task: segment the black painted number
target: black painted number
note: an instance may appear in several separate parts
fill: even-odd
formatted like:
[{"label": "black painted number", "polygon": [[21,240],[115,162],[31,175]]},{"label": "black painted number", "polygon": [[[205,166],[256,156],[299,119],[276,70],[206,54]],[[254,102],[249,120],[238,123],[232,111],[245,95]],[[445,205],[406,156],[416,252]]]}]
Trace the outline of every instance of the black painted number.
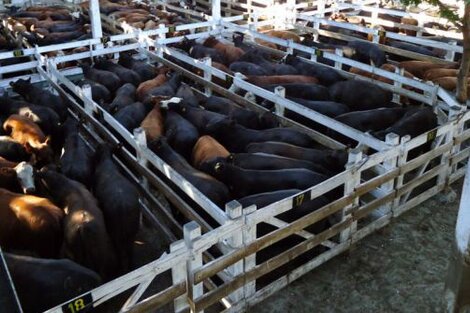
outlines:
[{"label": "black painted number", "polygon": [[70,301],[62,306],[62,311],[65,313],[79,313],[77,312],[83,313],[89,311],[92,307],[92,301],[93,303],[92,297],[90,293],[87,294],[81,297]]}]

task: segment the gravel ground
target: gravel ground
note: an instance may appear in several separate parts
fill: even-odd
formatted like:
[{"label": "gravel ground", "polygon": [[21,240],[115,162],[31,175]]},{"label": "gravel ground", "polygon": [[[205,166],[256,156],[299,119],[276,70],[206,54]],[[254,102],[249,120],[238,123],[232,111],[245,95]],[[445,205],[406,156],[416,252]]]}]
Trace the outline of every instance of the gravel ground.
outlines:
[{"label": "gravel ground", "polygon": [[448,263],[460,196],[461,183],[453,185],[453,189],[459,194],[457,200],[450,203],[445,202],[442,196],[436,196],[404,214],[384,229],[367,237],[353,250],[337,257],[319,267],[249,310],[250,313],[301,312],[330,313],[366,313],[370,312],[391,313],[405,312],[413,313],[444,312],[443,293]]}]

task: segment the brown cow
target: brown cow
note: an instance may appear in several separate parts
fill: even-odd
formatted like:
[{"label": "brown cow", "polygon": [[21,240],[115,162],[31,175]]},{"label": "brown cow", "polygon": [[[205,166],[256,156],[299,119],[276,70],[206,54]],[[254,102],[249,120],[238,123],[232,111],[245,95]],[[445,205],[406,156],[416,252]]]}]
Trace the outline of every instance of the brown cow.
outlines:
[{"label": "brown cow", "polygon": [[194,147],[192,153],[192,164],[198,169],[202,163],[218,157],[222,157],[226,158],[230,155],[229,151],[216,140],[210,136],[206,135],[199,138]]},{"label": "brown cow", "polygon": [[12,249],[29,250],[37,254],[42,257],[57,257],[63,236],[62,223],[64,216],[64,212],[47,199],[34,196],[14,193],[0,187],[0,245],[7,249]]},{"label": "brown cow", "polygon": [[276,44],[257,38],[255,38],[255,42],[260,45],[263,46],[276,50],[278,49],[278,46]]},{"label": "brown cow", "polygon": [[230,44],[225,44],[221,42],[214,37],[210,36],[205,40],[203,45],[207,47],[215,49],[224,55],[226,60],[227,60],[228,64],[230,64],[236,61],[244,54],[243,50]]},{"label": "brown cow", "polygon": [[[418,22],[416,19],[408,17],[402,17],[400,23],[405,25],[418,26]],[[407,29],[403,28],[400,28],[399,32],[404,32],[406,35],[415,37],[417,33],[416,30]]]},{"label": "brown cow", "polygon": [[425,61],[419,61],[414,60],[410,61],[406,61],[400,62],[400,67],[406,68],[404,69],[409,72],[415,76],[422,79],[424,77],[424,73],[429,70],[431,69],[442,68],[454,69],[458,67],[458,63],[452,63],[447,65],[434,63]]},{"label": "brown cow", "polygon": [[[456,89],[457,85],[457,77],[440,77],[433,80],[431,81],[436,84],[449,91],[453,91]],[[470,78],[468,78],[467,81],[467,90],[470,86]]]},{"label": "brown cow", "polygon": [[247,81],[258,86],[272,84],[298,83],[305,83],[318,84],[319,80],[316,77],[300,75],[273,75],[271,76],[248,76]]},{"label": "brown cow", "polygon": [[457,77],[459,70],[457,69],[435,68],[437,69],[431,69],[425,72],[423,78],[424,80],[428,80],[432,81],[435,79],[442,77]]},{"label": "brown cow", "polygon": [[4,122],[3,127],[6,132],[8,132],[13,139],[23,145],[28,152],[33,153],[37,160],[46,163],[51,162],[53,157],[53,151],[49,145],[50,141],[50,137],[46,137],[38,125],[28,118],[17,114],[13,114]]},{"label": "brown cow", "polygon": [[262,33],[265,34],[265,35],[282,39],[287,40],[292,40],[296,43],[300,43],[302,41],[300,36],[295,33],[291,31],[283,30],[270,30]]},{"label": "brown cow", "polygon": [[160,96],[155,96],[151,98],[151,102],[154,106],[152,110],[150,111],[142,122],[140,126],[144,129],[148,143],[158,138],[163,135],[164,131],[164,120],[161,111],[160,104],[161,100],[166,100],[170,97]]},{"label": "brown cow", "polygon": [[145,100],[146,97],[148,92],[154,88],[163,85],[168,79],[168,75],[169,69],[160,69],[158,75],[154,78],[150,80],[145,81],[140,84],[139,85],[136,91],[136,95],[138,100],[141,101]]}]

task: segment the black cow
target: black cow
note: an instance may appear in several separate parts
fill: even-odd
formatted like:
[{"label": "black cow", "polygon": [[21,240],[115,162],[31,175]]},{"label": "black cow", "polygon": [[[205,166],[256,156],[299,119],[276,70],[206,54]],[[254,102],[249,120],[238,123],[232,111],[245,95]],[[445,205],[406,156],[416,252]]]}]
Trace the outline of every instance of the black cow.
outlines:
[{"label": "black cow", "polygon": [[177,103],[173,102],[168,102],[168,109],[174,111],[178,113],[193,124],[197,128],[199,132],[204,132],[208,124],[227,118],[226,116],[221,114],[200,108],[196,108],[186,104],[182,102]]},{"label": "black cow", "polygon": [[92,152],[78,132],[78,123],[74,118],[69,118],[64,125],[65,141],[63,153],[60,158],[60,171],[69,178],[77,181],[90,187],[93,175],[92,156]]},{"label": "black cow", "polygon": [[67,108],[64,103],[61,97],[50,92],[44,88],[39,87],[35,85],[31,84],[31,78],[26,80],[20,79],[14,82],[9,83],[14,91],[22,96],[29,102],[36,105],[48,107],[55,111],[63,122],[66,119],[67,113]]},{"label": "black cow", "polygon": [[76,84],[81,87],[85,85],[89,85],[91,88],[92,98],[95,102],[100,103],[108,102],[111,101],[111,92],[103,85],[102,84],[89,79],[83,79]]},{"label": "black cow", "polygon": [[31,157],[27,152],[23,145],[15,141],[11,137],[7,136],[0,136],[0,156],[10,161],[16,162],[29,161]]},{"label": "black cow", "polygon": [[299,58],[292,55],[287,55],[284,60],[286,64],[294,66],[298,71],[300,75],[304,75],[311,76],[318,78],[322,85],[329,86],[337,82],[344,80],[344,78],[336,71],[328,67],[311,63],[304,61]]},{"label": "black cow", "polygon": [[201,105],[208,110],[219,113],[225,115],[234,120],[241,125],[248,128],[255,129],[261,129],[260,120],[258,114],[254,112],[240,107],[230,100],[225,98],[215,96],[211,96]]},{"label": "black cow", "polygon": [[353,49],[352,54],[352,58],[363,63],[370,64],[371,62],[374,66],[379,67],[386,63],[386,57],[385,52],[376,45],[372,43],[363,41],[350,41],[347,46]]},{"label": "black cow", "polygon": [[346,81],[342,81],[330,86],[329,90],[332,100],[338,102],[345,104],[349,107],[351,111],[357,111],[368,110],[388,106],[392,99],[392,93],[370,82],[359,80],[350,80]]},{"label": "black cow", "polygon": [[223,208],[230,198],[229,191],[225,185],[211,176],[195,169],[180,155],[171,148],[163,137],[149,143],[149,148],[153,151],[167,163],[172,167],[193,185],[210,199],[217,205],[222,208]]},{"label": "black cow", "polygon": [[95,64],[95,69],[105,70],[113,73],[118,76],[122,83],[129,83],[135,85],[133,86],[138,86],[142,80],[138,73],[119,64],[117,64],[110,60],[103,59],[99,59]]},{"label": "black cow", "polygon": [[120,267],[123,273],[127,272],[132,264],[132,250],[135,237],[139,229],[139,224],[141,215],[138,190],[121,173],[113,161],[110,147],[106,144],[102,144],[96,148],[95,157],[96,162],[93,191],[103,212],[106,225],[108,231],[114,244],[120,264]]},{"label": "black cow", "polygon": [[291,128],[274,128],[262,130],[254,130],[246,128],[228,119],[224,119],[208,125],[205,131],[221,143],[231,152],[244,152],[244,151],[248,144],[256,142],[277,141],[288,143],[304,147],[311,147],[315,145],[314,140],[308,135]]},{"label": "black cow", "polygon": [[140,102],[136,102],[122,108],[114,114],[114,118],[124,126],[128,131],[132,132],[135,128],[139,127],[141,123],[145,118],[148,112],[149,112],[149,108],[145,105]]},{"label": "black cow", "polygon": [[119,58],[118,64],[119,64],[125,67],[133,70],[137,73],[138,73],[141,78],[142,81],[145,81],[153,79],[156,75],[156,70],[154,66],[145,62],[134,59],[130,54],[123,52],[124,53],[120,53]]},{"label": "black cow", "polygon": [[89,269],[67,259],[42,259],[5,253],[4,256],[23,310],[29,313],[42,312],[93,289],[101,284],[101,279],[98,274]]},{"label": "black cow", "polygon": [[283,84],[272,84],[260,86],[263,88],[272,91],[274,91],[276,87],[280,86],[285,88],[286,96],[291,97],[295,97],[304,99],[309,100],[322,101],[326,101],[330,100],[330,95],[328,89],[324,86],[306,83],[287,83]]},{"label": "black cow", "polygon": [[335,173],[342,171],[347,161],[348,155],[345,150],[328,150],[310,149],[297,146],[290,144],[279,142],[262,142],[258,143],[251,143],[246,148],[246,152],[253,153],[264,153],[273,154],[296,159],[305,160],[321,166]]},{"label": "black cow", "polygon": [[107,231],[102,211],[99,208],[96,200],[86,187],[80,183],[70,179],[61,174],[49,169],[43,168],[37,175],[57,204],[62,207],[67,208],[67,214],[64,220],[64,255],[82,265],[98,272],[106,280],[113,278],[118,272],[118,264],[114,248],[111,240]]},{"label": "black cow", "polygon": [[82,68],[84,76],[88,79],[92,80],[101,84],[105,86],[109,91],[114,92],[122,85],[122,82],[118,75],[112,72],[104,70],[100,70],[92,67],[86,64],[82,64],[80,67]]},{"label": "black cow", "polygon": [[174,111],[171,110],[167,112],[164,124],[165,134],[167,140],[170,145],[174,150],[188,159],[190,158],[192,150],[199,137],[199,133],[196,127],[190,122]]},{"label": "black cow", "polygon": [[212,170],[215,177],[223,182],[228,186],[230,191],[238,198],[244,197],[250,195],[271,191],[287,189],[298,189],[303,190],[313,186],[327,179],[327,176],[304,169],[261,170],[248,170],[223,162],[217,162]]},{"label": "black cow", "polygon": [[135,102],[136,88],[133,84],[127,83],[126,83],[117,90],[114,99],[109,106],[109,111],[113,114],[117,112],[126,106],[127,106]]}]

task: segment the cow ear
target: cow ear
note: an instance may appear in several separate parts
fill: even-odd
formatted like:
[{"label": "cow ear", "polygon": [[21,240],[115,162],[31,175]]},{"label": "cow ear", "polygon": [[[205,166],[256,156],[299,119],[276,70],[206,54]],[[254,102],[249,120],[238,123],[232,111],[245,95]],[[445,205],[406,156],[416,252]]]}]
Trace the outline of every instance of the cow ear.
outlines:
[{"label": "cow ear", "polygon": [[29,83],[31,83],[31,77],[29,77],[26,81]]},{"label": "cow ear", "polygon": [[51,141],[50,136],[47,136],[45,142],[44,143],[45,145],[49,145],[50,143],[50,139]]},{"label": "cow ear", "polygon": [[8,84],[12,87],[14,86],[14,82],[12,81]]}]

